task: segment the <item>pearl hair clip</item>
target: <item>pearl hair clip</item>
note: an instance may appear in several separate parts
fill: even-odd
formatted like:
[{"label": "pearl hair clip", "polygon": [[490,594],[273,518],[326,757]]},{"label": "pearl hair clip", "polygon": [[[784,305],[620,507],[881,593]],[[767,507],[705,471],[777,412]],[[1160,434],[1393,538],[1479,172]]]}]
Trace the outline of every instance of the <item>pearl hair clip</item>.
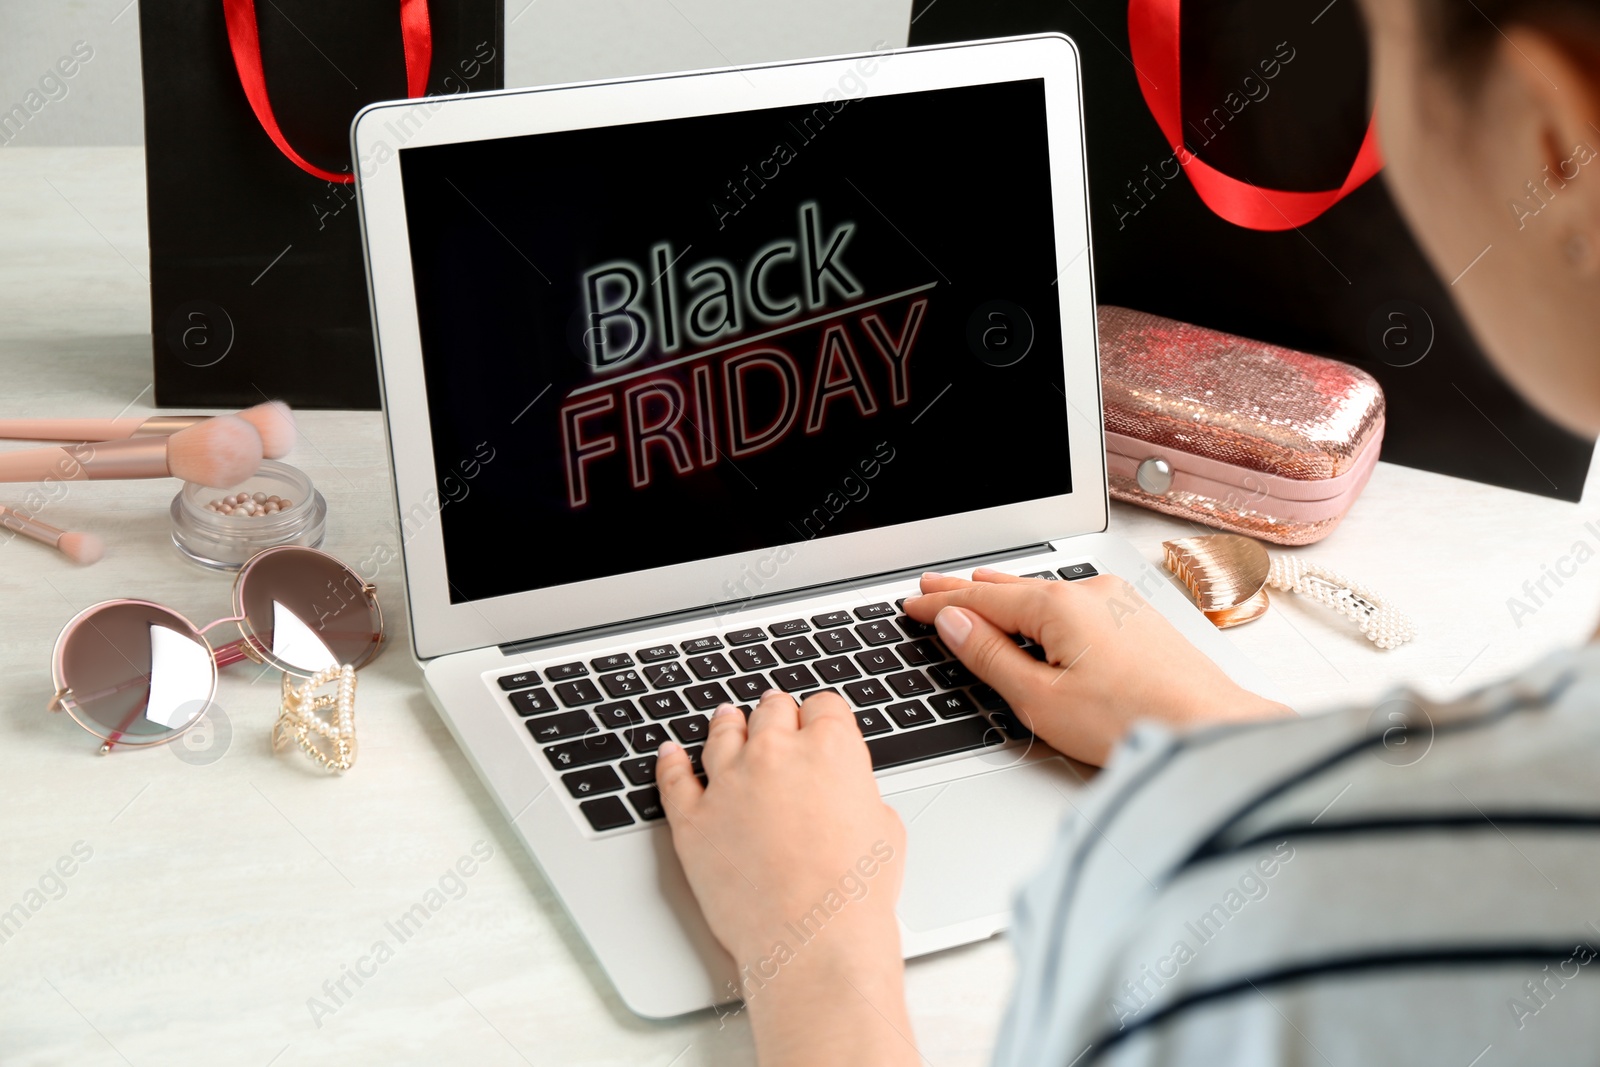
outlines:
[{"label": "pearl hair clip", "polygon": [[1413,639],[1418,631],[1412,620],[1366,586],[1325,567],[1286,554],[1270,555],[1258,541],[1238,535],[1224,534],[1180,539],[1163,543],[1167,568],[1189,589],[1199,607],[1218,628],[1229,628],[1257,619],[1268,610],[1267,588],[1298,594],[1348,617],[1377,648],[1393,649]]},{"label": "pearl hair clip", "polygon": [[[339,774],[351,768],[355,762],[357,749],[353,722],[355,681],[355,670],[351,665],[327,667],[296,688],[286,673],[283,678],[281,710],[272,730],[272,742],[275,753],[295,743],[313,760],[332,773]],[[335,685],[335,692],[318,695],[317,691],[328,685]],[[317,714],[331,708],[330,715]]]}]

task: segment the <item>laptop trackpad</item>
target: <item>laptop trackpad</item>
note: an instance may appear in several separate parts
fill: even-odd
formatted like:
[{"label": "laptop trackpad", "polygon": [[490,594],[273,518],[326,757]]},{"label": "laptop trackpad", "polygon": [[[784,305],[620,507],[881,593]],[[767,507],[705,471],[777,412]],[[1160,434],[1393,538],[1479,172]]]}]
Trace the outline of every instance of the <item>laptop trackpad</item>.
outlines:
[{"label": "laptop trackpad", "polygon": [[1059,757],[985,773],[941,785],[929,786],[885,797],[906,823],[908,840],[905,883],[898,910],[902,922],[910,931],[929,931],[985,916],[1008,912],[1017,887],[1042,864],[1065,812],[1070,809],[1068,797],[1081,786],[1064,759]]}]

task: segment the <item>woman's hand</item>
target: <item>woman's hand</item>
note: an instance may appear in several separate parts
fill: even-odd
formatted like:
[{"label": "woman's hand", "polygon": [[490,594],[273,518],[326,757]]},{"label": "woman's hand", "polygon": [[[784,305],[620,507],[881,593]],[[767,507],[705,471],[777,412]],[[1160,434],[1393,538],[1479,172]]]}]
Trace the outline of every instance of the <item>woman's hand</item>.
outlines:
[{"label": "woman's hand", "polygon": [[[1059,752],[1099,766],[1136,720],[1153,719],[1181,726],[1293,714],[1289,709],[1244,690],[1187,640],[1125,580],[1106,575],[1071,582],[1021,578],[980,568],[970,581],[933,574],[922,577],[923,595],[905,601],[907,615],[934,624],[943,643],[974,673],[996,689],[1031,730]],[[1019,632],[1042,645],[1048,658],[1042,664],[1017,647],[1006,635]]]},{"label": "woman's hand", "polygon": [[682,747],[669,742],[658,751],[657,779],[678,856],[708,924],[740,968],[740,995],[747,1000],[763,1065],[815,1063],[912,1064],[918,1062],[905,1012],[898,926],[894,910],[902,878],[905,831],[896,812],[881,799],[863,737],[845,700],[833,693],[813,695],[802,706],[776,689],[764,695],[748,719],[730,704],[719,708],[711,721],[702,757],[708,783],[702,788]]}]

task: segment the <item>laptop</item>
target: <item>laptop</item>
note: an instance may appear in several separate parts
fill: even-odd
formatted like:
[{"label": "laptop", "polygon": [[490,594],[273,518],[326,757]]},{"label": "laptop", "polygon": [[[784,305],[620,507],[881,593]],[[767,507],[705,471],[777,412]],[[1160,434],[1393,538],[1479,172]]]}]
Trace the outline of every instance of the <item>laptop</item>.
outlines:
[{"label": "laptop", "polygon": [[1266,682],[1134,547],[1109,533],[1078,54],[1067,37],[1048,35],[711,71],[376,104],[359,113],[352,134],[414,646],[431,700],[628,1007],[643,1017],[669,1017],[741,999],[745,979],[710,935],[678,866],[653,780],[655,747],[672,737],[697,757],[711,711],[726,700],[749,707],[763,690],[837,691],[854,707],[882,792],[910,828],[899,920],[908,958],[991,936],[1005,928],[1013,887],[1042,859],[1088,772],[1031,737],[999,696],[900,608],[926,569],[964,575],[980,564],[1055,582],[1108,573],[1125,579],[1240,682],[1265,692]]}]

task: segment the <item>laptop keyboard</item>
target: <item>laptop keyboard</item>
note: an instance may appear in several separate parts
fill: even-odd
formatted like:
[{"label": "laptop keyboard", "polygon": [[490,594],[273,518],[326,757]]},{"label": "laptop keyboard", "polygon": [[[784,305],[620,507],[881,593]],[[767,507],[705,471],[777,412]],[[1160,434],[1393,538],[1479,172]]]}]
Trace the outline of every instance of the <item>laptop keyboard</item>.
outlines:
[{"label": "laptop keyboard", "polygon": [[[762,693],[775,687],[801,699],[824,690],[836,691],[852,707],[876,771],[1027,739],[1031,736],[999,695],[952,656],[928,626],[903,614],[902,601],[877,603],[623,651],[502,675],[496,681],[590,827],[600,833],[660,820],[665,815],[655,781],[656,749],[669,738],[683,745],[703,782],[701,755],[712,711],[723,703],[737,704],[747,716]],[[1098,573],[1089,563],[1023,575],[1052,580],[1088,578]],[[1020,636],[1012,639],[1041,662],[1044,649]]]}]

